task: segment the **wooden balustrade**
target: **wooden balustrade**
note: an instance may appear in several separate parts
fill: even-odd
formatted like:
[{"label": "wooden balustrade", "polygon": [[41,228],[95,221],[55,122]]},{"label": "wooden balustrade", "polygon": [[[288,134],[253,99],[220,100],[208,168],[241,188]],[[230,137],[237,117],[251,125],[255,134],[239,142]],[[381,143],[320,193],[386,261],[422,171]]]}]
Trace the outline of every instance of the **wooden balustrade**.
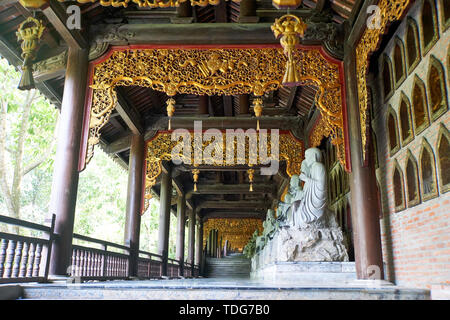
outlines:
[{"label": "wooden balustrade", "polygon": [[[129,278],[129,248],[125,246],[105,241],[92,238],[74,233],[73,238],[87,242],[91,245],[100,245],[101,248],[96,248],[88,246],[77,245],[77,244],[72,245],[72,257],[70,270],[67,272],[73,277],[78,277],[84,280],[98,280],[121,279]],[[122,253],[115,252],[110,250],[112,248],[118,249],[124,252]]]},{"label": "wooden balustrade", "polygon": [[161,272],[163,257],[160,255],[155,254],[143,251],[139,251],[138,266],[138,278],[161,278],[162,273]]},{"label": "wooden balustrade", "polygon": [[[48,280],[49,265],[52,245],[56,236],[54,232],[55,216],[53,214],[50,226],[41,225],[0,215],[0,223],[8,224],[43,232],[45,238],[31,237],[0,232],[0,283],[23,282],[44,282]],[[77,234],[73,234],[73,239],[86,242],[86,245],[72,244],[71,267],[66,271],[69,276],[82,280],[101,280],[124,279],[129,278],[130,250],[127,246],[120,245],[106,241],[100,240]],[[163,256],[143,251],[139,251],[138,264],[138,277],[148,279],[153,278],[157,279],[162,277]],[[167,262],[167,275],[171,278],[178,278],[181,265],[180,261],[169,258]],[[198,276],[198,265],[193,268],[191,264],[184,262],[184,277]]]},{"label": "wooden balustrade", "polygon": [[22,220],[0,215],[0,223],[21,227],[42,232],[45,238],[32,237],[0,232],[0,283],[23,282],[45,282],[48,278],[49,262],[54,235],[55,214],[53,216],[49,227]]}]

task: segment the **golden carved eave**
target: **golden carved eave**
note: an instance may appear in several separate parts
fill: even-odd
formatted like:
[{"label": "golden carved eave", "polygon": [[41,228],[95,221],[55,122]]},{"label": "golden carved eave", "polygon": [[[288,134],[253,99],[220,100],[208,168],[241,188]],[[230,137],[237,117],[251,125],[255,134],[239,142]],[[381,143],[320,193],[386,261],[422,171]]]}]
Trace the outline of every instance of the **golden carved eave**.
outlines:
[{"label": "golden carved eave", "polygon": [[[287,59],[281,47],[254,48],[164,49],[115,49],[101,62],[95,65],[93,70],[88,147],[86,162],[93,156],[93,146],[99,142],[100,130],[107,122],[117,102],[115,87],[133,85],[152,88],[172,96],[179,94],[208,95],[228,95],[249,94],[260,96],[267,92],[276,90],[280,88]],[[292,53],[302,85],[315,85],[318,89],[316,104],[330,129],[335,142],[343,141],[342,93],[340,67],[339,62],[332,62],[324,57],[319,47],[303,49],[299,47]],[[345,163],[344,152],[341,157]]]}]

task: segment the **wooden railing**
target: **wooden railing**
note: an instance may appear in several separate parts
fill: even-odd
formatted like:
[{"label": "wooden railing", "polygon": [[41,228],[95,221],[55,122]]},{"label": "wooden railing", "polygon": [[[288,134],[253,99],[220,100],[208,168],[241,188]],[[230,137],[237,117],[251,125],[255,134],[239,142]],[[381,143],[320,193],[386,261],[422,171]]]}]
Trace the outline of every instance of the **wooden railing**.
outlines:
[{"label": "wooden railing", "polygon": [[[125,246],[106,241],[100,240],[77,234],[73,234],[73,239],[79,240],[89,243],[85,247],[84,245],[72,244],[72,257],[70,269],[67,272],[73,277],[79,277],[86,280],[97,280],[120,279],[124,279],[129,277],[129,248]],[[90,247],[96,245],[101,248]],[[116,251],[112,251],[111,248],[116,249]]]},{"label": "wooden railing", "polygon": [[26,236],[0,232],[0,283],[23,282],[45,282],[48,278],[50,257],[51,253],[54,234],[55,215],[52,216],[50,226],[45,226],[5,216],[0,216],[0,223],[29,229],[34,231],[34,233],[42,233],[44,238]]},{"label": "wooden railing", "polygon": [[[53,241],[58,236],[54,234],[55,215],[52,216],[51,225],[47,226],[0,215],[0,223],[16,226],[33,230],[33,233],[42,233],[44,237],[33,237],[0,232],[0,283],[25,282],[44,282],[48,280],[50,258]],[[130,253],[129,247],[73,233],[73,242],[83,242],[83,244],[73,243],[71,264],[67,271],[68,276],[82,280],[100,280],[129,279]],[[138,264],[138,277],[148,279],[162,277],[163,256],[143,251],[139,251]],[[167,277],[176,278],[180,276],[180,270],[181,262],[177,260],[168,258],[167,263]],[[194,273],[191,264],[184,262],[184,277],[198,277],[199,265],[194,266]]]},{"label": "wooden railing", "polygon": [[173,278],[178,277],[180,273],[180,262],[177,260],[168,258],[167,271],[167,276]]},{"label": "wooden railing", "polygon": [[162,263],[163,259],[161,255],[159,255],[143,251],[139,251],[138,266],[138,277],[143,278],[160,278],[162,273]]}]

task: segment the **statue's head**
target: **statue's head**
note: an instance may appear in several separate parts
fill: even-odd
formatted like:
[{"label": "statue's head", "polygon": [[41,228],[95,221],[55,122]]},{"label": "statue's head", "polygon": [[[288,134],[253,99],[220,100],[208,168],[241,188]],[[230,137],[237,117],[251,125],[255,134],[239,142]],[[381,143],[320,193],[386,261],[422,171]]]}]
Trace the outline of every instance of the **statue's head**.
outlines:
[{"label": "statue's head", "polygon": [[315,162],[321,162],[322,160],[322,155],[321,151],[317,148],[310,148],[305,151],[305,159],[308,164],[311,164]]},{"label": "statue's head", "polygon": [[293,188],[297,188],[299,186],[300,180],[298,175],[292,175],[291,179],[290,180],[290,187]]}]

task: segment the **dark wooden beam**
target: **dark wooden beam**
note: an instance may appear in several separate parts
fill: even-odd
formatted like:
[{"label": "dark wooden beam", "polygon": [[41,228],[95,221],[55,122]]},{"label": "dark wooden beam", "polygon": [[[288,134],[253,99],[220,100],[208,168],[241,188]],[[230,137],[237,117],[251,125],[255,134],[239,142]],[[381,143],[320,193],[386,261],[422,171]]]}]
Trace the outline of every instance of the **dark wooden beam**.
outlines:
[{"label": "dark wooden beam", "polygon": [[216,210],[212,211],[208,211],[204,212],[201,216],[204,221],[204,219],[215,218],[253,218],[264,219],[266,214],[267,213],[263,210],[254,212],[250,211],[223,211]]},{"label": "dark wooden beam", "polygon": [[116,109],[130,130],[135,134],[143,134],[144,130],[144,127],[142,123],[141,118],[137,110],[125,98],[122,90],[118,87],[117,94],[117,100]]},{"label": "dark wooden beam", "polygon": [[220,195],[231,194],[261,194],[272,193],[276,192],[276,186],[267,184],[253,184],[253,192],[249,190],[249,184],[198,184],[196,193],[193,189],[189,189],[186,194],[188,198],[189,197],[195,194],[216,194]]},{"label": "dark wooden beam", "polygon": [[199,209],[210,208],[224,209],[228,208],[233,209],[242,209],[242,208],[258,210],[263,210],[268,208],[271,206],[270,202],[262,201],[253,201],[248,200],[242,201],[211,201],[207,200],[201,202],[195,206]]},{"label": "dark wooden beam", "polygon": [[115,154],[128,150],[129,148],[130,150],[132,134],[128,134],[112,142],[107,145],[106,146],[105,152],[109,154]]},{"label": "dark wooden beam", "polygon": [[68,16],[64,7],[56,0],[50,0],[49,5],[45,8],[42,11],[49,21],[67,44],[70,47],[78,49],[83,49],[88,47],[88,43],[84,37],[79,30],[72,30],[67,27]]},{"label": "dark wooden beam", "polygon": [[294,105],[296,95],[298,90],[303,90],[301,89],[297,89],[300,87],[294,86],[296,87],[292,87],[288,90],[290,90],[286,107],[288,111],[288,112],[292,112],[294,107],[295,107],[295,103]]}]

